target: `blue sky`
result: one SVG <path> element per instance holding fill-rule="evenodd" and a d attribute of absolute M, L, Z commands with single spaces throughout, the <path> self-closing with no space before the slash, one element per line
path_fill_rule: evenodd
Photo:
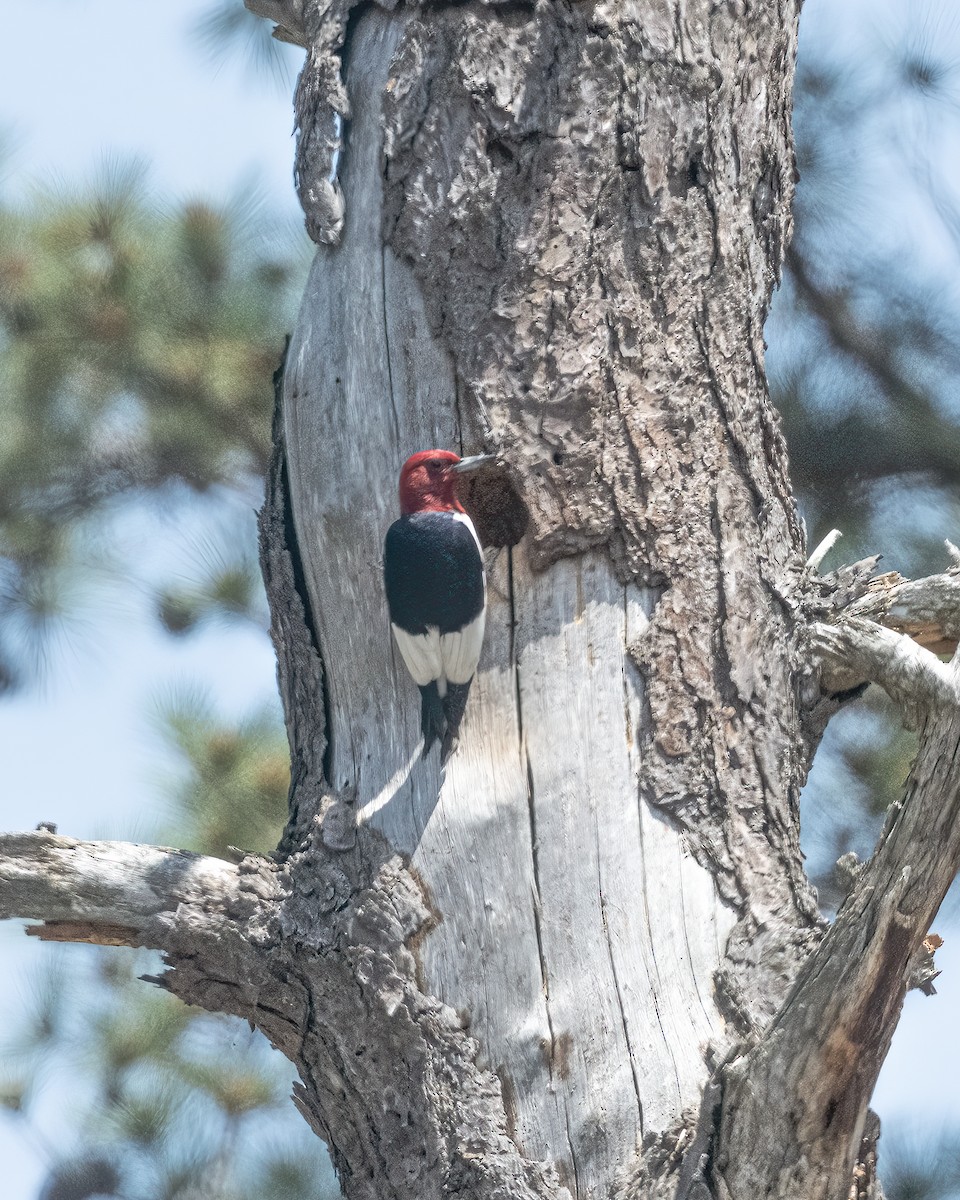
<path fill-rule="evenodd" d="M 204 5 L 180 0 L 149 3 L 114 0 L 35 0 L 31 5 L 0 3 L 4 32 L 0 42 L 0 127 L 11 130 L 13 150 L 2 188 L 9 197 L 27 196 L 34 181 L 62 180 L 65 187 L 89 181 L 103 162 L 141 157 L 150 164 L 150 181 L 159 196 L 175 200 L 200 195 L 221 198 L 255 184 L 278 217 L 299 218 L 292 183 L 292 120 L 289 91 L 255 82 L 238 64 L 212 65 L 189 32 Z M 146 506 L 114 521 L 110 541 L 125 565 L 125 583 L 103 584 L 87 598 L 79 628 L 60 642 L 41 685 L 0 704 L 0 735 L 4 764 L 0 801 L 0 829 L 28 829 L 48 819 L 73 836 L 153 840 L 164 817 L 159 776 L 171 766 L 153 719 L 158 703 L 181 688 L 203 688 L 228 719 L 275 700 L 275 665 L 268 639 L 251 628 L 208 628 L 185 640 L 162 634 L 151 614 L 150 584 L 193 558 L 199 531 L 180 507 L 160 513 Z M 0 1023 L 9 1031 L 31 998 L 44 948 L 25 938 L 19 923 L 0 924 Z M 15 1124 L 0 1117 L 0 1148 L 6 1200 L 32 1200 L 44 1176 L 44 1151 Z M 76 1104 L 73 1096 L 52 1090 L 40 1108 L 40 1127 L 48 1144 L 58 1147 L 59 1110 Z M 295 73 L 298 54 L 288 51 Z"/>
<path fill-rule="evenodd" d="M 16 150 L 8 166 L 7 195 L 27 195 L 32 180 L 58 178 L 69 184 L 88 181 L 103 160 L 142 156 L 151 164 L 151 180 L 158 194 L 175 200 L 199 194 L 220 198 L 255 179 L 279 217 L 298 213 L 292 185 L 292 119 L 288 92 L 256 82 L 237 65 L 212 66 L 189 32 L 203 5 L 195 0 L 87 0 L 83 4 L 66 0 L 0 1 L 0 123 L 13 129 Z M 53 663 L 44 686 L 0 706 L 0 737 L 4 761 L 0 829 L 33 828 L 40 819 L 57 821 L 62 832 L 88 837 L 150 837 L 162 815 L 157 779 L 165 754 L 149 719 L 157 698 L 182 685 L 205 686 L 226 715 L 238 715 L 274 695 L 274 666 L 267 640 L 253 630 L 209 629 L 181 642 L 160 634 L 149 614 L 148 583 L 188 553 L 195 531 L 144 510 L 118 523 L 115 534 L 131 565 L 132 583 L 94 604 L 85 632 Z M 960 1122 L 960 1059 L 955 1032 L 960 1006 L 960 930 L 938 927 L 947 940 L 937 959 L 944 971 L 935 1000 L 912 994 L 875 1099 L 882 1117 Z M 32 970 L 46 949 L 23 937 L 18 925 L 0 925 L 0 1018 L 9 1029 L 30 993 Z M 0 1151 L 8 1200 L 30 1200 L 44 1172 L 42 1153 L 0 1118 Z M 843 37 L 843 23 L 877 18 L 877 38 L 889 38 L 898 26 L 882 16 L 883 10 L 909 11 L 906 3 L 844 5 L 843 16 L 826 0 L 807 0 L 803 23 L 812 28 L 829 15 Z M 55 1143 L 58 1106 L 70 1104 L 70 1096 L 58 1095 L 45 1108 L 46 1132 Z"/>
<path fill-rule="evenodd" d="M 283 89 L 256 81 L 234 58 L 224 65 L 212 63 L 191 32 L 194 22 L 210 6 L 200 0 L 163 0 L 162 4 L 133 0 L 36 0 L 26 5 L 2 0 L 4 37 L 0 41 L 0 122 L 13 127 L 22 148 L 13 165 L 20 185 L 38 177 L 85 180 L 103 157 L 144 156 L 152 165 L 156 189 L 167 196 L 222 195 L 255 173 L 279 210 L 298 211 L 292 185 L 293 118 L 289 96 Z M 287 46 L 288 60 L 296 71 L 300 53 Z"/>

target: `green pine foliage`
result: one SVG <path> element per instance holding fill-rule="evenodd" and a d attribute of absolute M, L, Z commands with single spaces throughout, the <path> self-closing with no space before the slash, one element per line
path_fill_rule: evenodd
<path fill-rule="evenodd" d="M 210 702 L 200 695 L 181 695 L 161 712 L 161 727 L 174 754 L 175 773 L 164 788 L 171 811 L 165 839 L 195 851 L 229 859 L 236 849 L 266 853 L 276 847 L 286 817 L 289 776 L 289 754 L 285 733 L 276 707 L 254 713 L 238 724 L 228 724 L 219 719 Z"/>
<path fill-rule="evenodd" d="M 113 164 L 87 190 L 37 189 L 28 205 L 0 204 L 0 390 L 0 631 L 0 684 L 10 685 L 29 672 L 28 650 L 70 612 L 72 588 L 83 569 L 77 555 L 77 532 L 130 496 L 170 495 L 175 485 L 216 502 L 219 488 L 238 488 L 262 477 L 269 453 L 270 381 L 303 284 L 306 262 L 305 239 L 272 218 L 249 196 L 222 204 L 194 200 L 174 207 L 151 199 L 142 166 Z M 230 563 L 199 597 L 170 596 L 163 617 L 170 628 L 191 624 L 191 605 L 249 608 L 259 594 L 248 562 Z"/>
<path fill-rule="evenodd" d="M 253 525 L 248 508 L 242 514 L 242 520 L 227 515 L 185 548 L 177 578 L 164 581 L 155 593 L 155 608 L 161 624 L 170 634 L 188 634 L 202 624 L 248 622 L 256 628 L 267 628 L 268 616 L 260 571 Z"/>
<path fill-rule="evenodd" d="M 888 1200 L 955 1200 L 960 1194 L 960 1130 L 945 1128 L 938 1130 L 917 1129 L 900 1131 L 892 1136 L 884 1149 L 885 1160 L 884 1183 Z"/>
<path fill-rule="evenodd" d="M 25 1136 L 40 1145 L 50 1168 L 41 1200 L 81 1200 L 95 1194 L 141 1200 L 331 1200 L 340 1194 L 324 1149 L 290 1103 L 291 1068 L 241 1021 L 192 1009 L 141 979 L 161 974 L 160 956 L 127 950 L 64 947 L 56 963 L 39 977 L 28 1021 L 0 1051 L 0 1103 Z M 171 749 L 171 771 L 159 789 L 167 799 L 167 825 L 159 838 L 203 853 L 231 857 L 238 849 L 267 852 L 276 845 L 286 812 L 289 758 L 279 714 L 273 707 L 232 725 L 223 721 L 205 697 L 185 694 L 172 699 L 158 714 L 158 724 Z M 51 1095 L 82 1097 L 67 1118 L 58 1117 L 56 1146 L 45 1133 Z"/>
<path fill-rule="evenodd" d="M 126 506 L 153 502 L 183 512 L 202 505 L 212 529 L 156 594 L 156 614 L 165 628 L 182 636 L 214 617 L 266 624 L 266 609 L 256 562 L 253 513 L 270 449 L 271 379 L 302 288 L 306 263 L 305 240 L 251 202 L 163 204 L 151 196 L 142 167 L 114 165 L 85 190 L 41 189 L 23 206 L 0 205 L 0 535 L 0 684 L 29 681 L 45 657 L 53 665 L 88 588 L 125 570 L 101 544 L 112 521 Z M 311 1200 L 339 1194 L 325 1152 L 289 1102 L 290 1066 L 240 1023 L 192 1010 L 137 978 L 161 972 L 156 956 L 71 947 L 36 990 L 31 1016 L 2 1049 L 0 1104 L 50 1165 L 43 1200 L 78 1200 L 95 1195 L 151 1200 Z M 160 789 L 168 809 L 161 840 L 220 856 L 275 847 L 285 817 L 289 763 L 277 706 L 230 725 L 204 699 L 183 694 L 162 706 L 157 723 L 170 748 L 170 770 Z M 55 1122 L 56 1141 L 46 1132 L 52 1095 L 82 1098 Z M 246 523 L 238 528 L 233 496 L 245 501 Z"/>
<path fill-rule="evenodd" d="M 5 1077 L 0 1097 L 10 1119 L 44 1148 L 51 1165 L 42 1200 L 83 1200 L 90 1196 L 176 1200 L 330 1200 L 340 1194 L 322 1147 L 289 1103 L 290 1073 L 287 1063 L 242 1023 L 191 1009 L 164 992 L 146 987 L 137 976 L 158 969 L 156 955 L 69 947 L 48 970 L 38 995 L 37 1022 L 7 1050 Z M 69 1140 L 51 1145 L 46 1098 L 54 1088 L 78 1097 L 68 1123 L 74 1130 Z"/>

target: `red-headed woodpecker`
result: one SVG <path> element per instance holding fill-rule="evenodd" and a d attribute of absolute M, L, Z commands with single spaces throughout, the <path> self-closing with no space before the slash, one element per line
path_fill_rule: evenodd
<path fill-rule="evenodd" d="M 399 493 L 401 516 L 387 531 L 384 553 L 384 580 L 392 630 L 401 655 L 422 696 L 421 722 L 425 757 L 435 740 L 441 741 L 441 762 L 445 761 L 454 746 L 479 658 L 484 631 L 486 594 L 483 561 L 478 536 L 456 493 L 459 474 L 494 460 L 491 454 L 462 458 L 447 450 L 426 450 L 413 455 L 404 464 L 400 474 Z"/>

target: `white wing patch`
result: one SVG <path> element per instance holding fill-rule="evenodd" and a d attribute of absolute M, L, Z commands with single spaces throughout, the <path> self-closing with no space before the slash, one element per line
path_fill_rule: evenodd
<path fill-rule="evenodd" d="M 469 529 L 479 551 L 483 576 L 484 606 L 477 618 L 461 630 L 441 637 L 441 654 L 445 679 L 456 684 L 466 684 L 475 674 L 480 656 L 485 627 L 486 605 L 486 575 L 483 569 L 483 550 L 473 522 L 466 513 L 458 512 L 453 515 Z"/>
<path fill-rule="evenodd" d="M 440 637 L 440 650 L 444 680 L 457 684 L 465 684 L 472 678 L 476 671 L 481 651 L 485 625 L 485 607 L 475 619 L 461 630 Z"/>
<path fill-rule="evenodd" d="M 480 553 L 482 563 L 483 550 L 477 533 L 474 525 L 470 517 L 464 512 L 455 512 L 453 515 L 455 520 L 460 522 L 468 528 L 475 542 Z"/>
<path fill-rule="evenodd" d="M 424 686 L 443 676 L 443 662 L 441 652 L 441 638 L 437 627 L 428 627 L 426 634 L 417 635 L 408 633 L 392 622 L 391 627 L 399 650 L 408 671 L 418 686 Z"/>

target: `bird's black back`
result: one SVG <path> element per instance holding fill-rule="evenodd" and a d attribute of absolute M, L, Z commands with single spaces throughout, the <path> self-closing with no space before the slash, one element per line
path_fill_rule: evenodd
<path fill-rule="evenodd" d="M 403 516 L 391 525 L 386 536 L 384 552 L 384 580 L 391 621 L 410 634 L 422 634 L 428 626 L 437 626 L 442 634 L 459 630 L 479 615 L 484 605 L 483 564 L 479 548 L 469 526 L 449 512 L 422 512 Z"/>

